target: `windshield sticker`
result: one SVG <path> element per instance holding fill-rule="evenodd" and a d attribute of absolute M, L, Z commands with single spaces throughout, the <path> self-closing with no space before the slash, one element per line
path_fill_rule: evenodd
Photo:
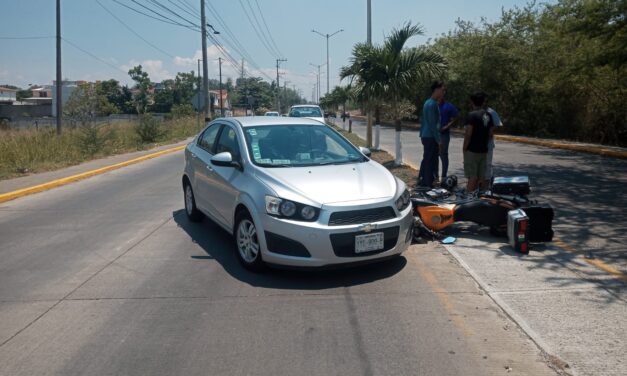
<path fill-rule="evenodd" d="M 297 159 L 302 160 L 311 160 L 311 156 L 310 153 L 298 153 L 297 155 Z"/>
<path fill-rule="evenodd" d="M 272 162 L 274 164 L 284 165 L 291 164 L 291 160 L 287 159 L 273 159 Z"/>
<path fill-rule="evenodd" d="M 250 134 L 252 136 L 256 136 L 257 134 L 256 129 L 249 129 L 247 130 L 248 134 Z"/>
<path fill-rule="evenodd" d="M 270 159 L 258 159 L 257 162 L 263 164 L 272 164 L 272 160 Z"/>
<path fill-rule="evenodd" d="M 253 142 L 251 146 L 252 148 L 254 159 L 257 160 L 261 159 L 261 155 L 260 150 L 258 143 L 254 142 Z"/>

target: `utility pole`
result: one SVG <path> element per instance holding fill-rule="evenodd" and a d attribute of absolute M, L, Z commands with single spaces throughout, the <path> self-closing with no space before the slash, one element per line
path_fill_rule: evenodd
<path fill-rule="evenodd" d="M 218 58 L 219 62 L 219 93 L 220 99 L 219 97 L 220 103 L 220 113 L 221 117 L 224 117 L 223 101 L 222 86 L 222 74 L 221 70 L 222 62 L 222 58 L 220 57 Z"/>
<path fill-rule="evenodd" d="M 280 114 L 281 113 L 280 106 L 280 93 L 279 74 L 279 66 L 280 62 L 285 62 L 288 60 L 286 59 L 276 59 L 276 71 L 277 77 L 276 84 L 277 88 L 276 97 L 276 104 L 277 110 Z"/>
<path fill-rule="evenodd" d="M 62 90 L 63 84 L 62 80 L 61 57 L 61 17 L 60 13 L 61 11 L 60 0 L 56 0 L 56 131 L 59 136 L 62 131 Z"/>
<path fill-rule="evenodd" d="M 204 112 L 205 122 L 211 121 L 209 114 L 209 103 L 208 80 L 208 70 L 207 49 L 207 45 L 206 41 L 207 35 L 206 25 L 205 8 L 205 0 L 200 0 L 201 20 L 201 33 L 202 45 L 203 67 L 203 80 L 204 102 Z"/>
<path fill-rule="evenodd" d="M 201 99 L 201 82 L 200 67 L 200 63 L 201 59 L 197 59 L 198 67 L 198 72 L 197 93 L 197 99 L 198 103 L 197 116 L 197 126 L 200 130 L 200 115 L 201 103 L 200 105 Z"/>
<path fill-rule="evenodd" d="M 329 75 L 330 71 L 329 67 L 329 38 L 343 31 L 344 31 L 344 29 L 340 29 L 335 32 L 331 34 L 324 34 L 319 32 L 314 29 L 311 31 L 321 36 L 326 38 L 326 53 L 327 59 L 326 57 L 327 73 L 327 87 L 326 94 L 330 93 L 329 92 Z"/>
<path fill-rule="evenodd" d="M 244 60 L 242 57 L 241 69 L 241 73 L 240 78 L 243 79 L 244 77 L 245 66 L 244 65 Z"/>
<path fill-rule="evenodd" d="M 372 148 L 372 112 L 371 112 L 369 100 L 368 99 L 367 118 L 367 146 Z M 372 45 L 371 28 L 371 0 L 367 0 L 367 43 L 370 47 Z M 377 148 L 380 145 L 376 144 Z"/>

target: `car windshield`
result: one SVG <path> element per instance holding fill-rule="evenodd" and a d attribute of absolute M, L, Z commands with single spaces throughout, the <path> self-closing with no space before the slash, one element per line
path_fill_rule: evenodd
<path fill-rule="evenodd" d="M 322 117 L 322 113 L 318 107 L 295 107 L 290 110 L 289 116 L 292 117 Z"/>
<path fill-rule="evenodd" d="M 263 167 L 293 167 L 331 165 L 363 162 L 367 160 L 361 152 L 332 129 L 326 126 L 316 125 L 270 125 L 272 126 L 245 127 L 246 144 L 253 163 Z"/>

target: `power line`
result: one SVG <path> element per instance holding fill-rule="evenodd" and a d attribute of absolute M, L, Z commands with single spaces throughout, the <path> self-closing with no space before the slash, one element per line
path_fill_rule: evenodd
<path fill-rule="evenodd" d="M 197 17 L 198 15 L 191 12 L 187 9 L 184 7 L 183 7 L 177 3 L 171 0 L 168 0 L 168 2 L 169 2 L 179 9 L 192 16 L 193 17 Z M 180 4 L 180 1 L 179 2 Z"/>
<path fill-rule="evenodd" d="M 224 30 L 227 34 L 220 34 L 224 37 L 228 36 L 232 39 L 233 43 L 229 43 L 234 50 L 237 50 L 241 57 L 248 61 L 257 71 L 259 73 L 264 76 L 271 81 L 273 80 L 270 76 L 261 70 L 261 69 L 245 48 L 230 29 L 227 24 L 222 18 L 217 10 L 213 6 L 208 0 L 206 3 L 207 8 L 213 15 L 220 25 L 222 30 Z"/>
<path fill-rule="evenodd" d="M 257 26 L 260 31 L 262 36 L 266 42 L 267 45 L 271 48 L 275 55 L 280 56 L 281 54 L 272 46 L 270 41 L 257 17 L 256 13 L 253 8 L 250 2 L 250 0 L 246 0 L 248 6 L 254 19 Z"/>
<path fill-rule="evenodd" d="M 105 60 L 100 58 L 92 53 L 86 50 L 74 43 L 65 38 L 62 38 L 63 42 L 64 41 L 73 47 L 90 56 L 96 60 L 97 60 L 113 68 L 114 69 L 126 74 L 128 74 L 129 73 L 116 66 L 110 63 Z"/>
<path fill-rule="evenodd" d="M 124 7 L 144 16 L 151 18 L 158 21 L 173 25 L 189 28 L 188 26 L 174 21 L 168 21 L 164 19 L 153 16 L 146 13 L 121 2 L 118 0 L 111 0 L 114 2 Z"/>
<path fill-rule="evenodd" d="M 266 49 L 267 49 L 271 56 L 276 57 L 275 54 L 267 44 L 260 34 L 248 13 L 242 1 L 243 0 L 239 0 L 239 2 L 249 22 L 253 28 L 255 32 L 255 33 Z"/>
<path fill-rule="evenodd" d="M 0 39 L 5 40 L 25 40 L 46 39 L 55 38 L 55 36 L 22 36 L 14 37 L 0 36 Z"/>
<path fill-rule="evenodd" d="M 192 26 L 194 27 L 198 26 L 198 25 L 190 21 L 175 11 L 164 5 L 158 1 L 156 0 L 150 0 L 150 2 L 154 4 L 176 17 L 186 22 Z"/>
<path fill-rule="evenodd" d="M 175 57 L 171 54 L 165 51 L 159 47 L 150 42 L 143 37 L 134 30 L 118 17 L 107 8 L 98 0 L 95 1 L 99 5 L 108 13 L 132 33 L 143 41 L 150 46 L 164 54 L 172 58 L 174 58 Z"/>
<path fill-rule="evenodd" d="M 254 0 L 255 2 L 260 15 L 268 34 L 272 43 L 279 55 L 283 55 L 277 45 L 270 31 L 260 6 L 257 0 Z"/>
<path fill-rule="evenodd" d="M 130 0 L 134 3 L 154 14 L 160 17 L 161 17 L 161 19 L 153 17 L 151 17 L 159 20 L 163 22 L 169 23 L 180 26 L 188 28 L 192 28 L 188 25 L 186 25 L 174 20 L 171 18 L 164 15 L 141 3 L 135 0 Z M 129 7 L 121 3 L 117 0 L 112 0 L 127 7 Z M 130 8 L 136 11 L 138 11 L 132 8 Z M 166 20 L 170 22 L 163 21 Z"/>

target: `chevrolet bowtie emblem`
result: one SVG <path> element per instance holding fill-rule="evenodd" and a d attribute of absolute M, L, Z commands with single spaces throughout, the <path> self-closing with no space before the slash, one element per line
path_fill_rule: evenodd
<path fill-rule="evenodd" d="M 371 224 L 366 224 L 360 229 L 364 232 L 368 233 L 372 231 L 375 227 Z"/>

